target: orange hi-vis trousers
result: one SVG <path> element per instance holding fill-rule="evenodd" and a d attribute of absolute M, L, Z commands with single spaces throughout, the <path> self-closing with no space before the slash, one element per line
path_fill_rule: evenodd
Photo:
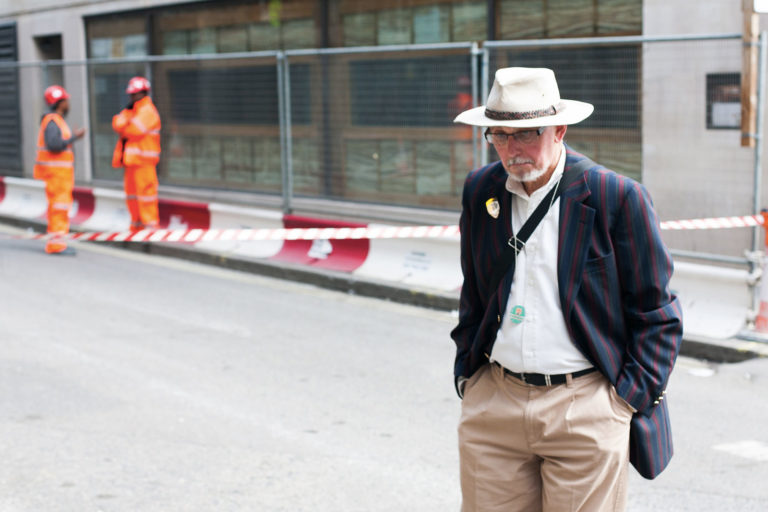
<path fill-rule="evenodd" d="M 157 228 L 159 224 L 158 193 L 158 182 L 155 165 L 146 165 L 144 166 L 133 166 L 125 167 L 124 180 L 124 185 L 127 206 L 131 219 L 131 229 L 136 230 L 146 228 Z"/>
<path fill-rule="evenodd" d="M 69 213 L 73 203 L 74 174 L 73 169 L 58 169 L 54 171 L 46 172 L 44 177 L 46 194 L 48 202 L 48 208 L 47 212 L 48 222 L 47 233 L 54 235 L 48 241 L 44 250 L 48 253 L 56 253 L 64 251 L 67 247 L 65 240 L 55 235 L 66 235 L 69 231 Z"/>

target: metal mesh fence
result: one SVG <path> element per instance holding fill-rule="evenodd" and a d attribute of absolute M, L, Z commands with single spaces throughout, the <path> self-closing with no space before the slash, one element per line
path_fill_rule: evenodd
<path fill-rule="evenodd" d="M 111 167 L 111 155 L 115 140 L 110 120 L 129 100 L 122 90 L 130 77 L 140 73 L 152 78 L 152 97 L 161 115 L 163 152 L 158 169 L 161 183 L 243 190 L 286 195 L 285 184 L 290 183 L 289 195 L 444 208 L 455 208 L 465 174 L 475 165 L 472 148 L 472 130 L 451 123 L 457 113 L 472 106 L 472 61 L 468 46 L 457 50 L 381 51 L 340 53 L 302 52 L 287 57 L 287 78 L 281 81 L 278 54 L 263 57 L 162 60 L 154 62 L 100 63 L 88 65 L 94 178 L 117 179 L 120 171 Z M 290 159 L 283 150 L 290 141 Z M 290 140 L 281 139 L 283 129 Z M 281 91 L 286 101 L 281 109 Z"/>
<path fill-rule="evenodd" d="M 453 126 L 452 120 L 458 112 L 472 106 L 471 87 L 471 58 L 467 49 L 456 51 L 389 52 L 317 55 L 290 57 L 292 160 L 295 194 L 300 195 L 392 204 L 452 208 L 456 206 L 464 175 L 473 167 L 471 129 Z"/>
<path fill-rule="evenodd" d="M 547 46 L 494 47 L 489 52 L 489 84 L 493 79 L 493 71 L 500 68 L 516 66 L 551 68 L 555 73 L 562 97 L 592 103 L 595 107 L 594 113 L 582 123 L 569 127 L 566 139 L 571 146 L 611 169 L 639 180 L 642 168 L 641 104 L 642 90 L 641 45 L 587 44 L 585 45 Z M 497 159 L 495 153 L 490 159 Z"/>
<path fill-rule="evenodd" d="M 44 109 L 41 98 L 44 86 L 62 80 L 73 95 L 73 125 L 89 125 L 91 173 L 77 171 L 98 180 L 121 180 L 121 171 L 110 166 L 115 139 L 110 120 L 128 101 L 124 85 L 134 75 L 148 76 L 153 82 L 152 97 L 162 116 L 162 155 L 158 170 L 162 184 L 251 191 L 282 196 L 288 206 L 294 196 L 457 210 L 464 176 L 483 162 L 496 158 L 477 130 L 451 122 L 457 113 L 485 100 L 495 69 L 508 66 L 542 66 L 554 69 L 563 97 L 594 103 L 596 112 L 585 122 L 569 127 L 565 141 L 601 164 L 642 181 L 650 188 L 662 219 L 751 213 L 753 150 L 739 147 L 738 100 L 741 46 L 738 36 L 652 41 L 645 38 L 508 42 L 487 42 L 482 52 L 468 44 L 361 48 L 168 57 L 19 66 L 14 71 L 19 82 L 26 174 L 30 175 L 37 126 Z M 679 201 L 681 188 L 691 200 Z"/>

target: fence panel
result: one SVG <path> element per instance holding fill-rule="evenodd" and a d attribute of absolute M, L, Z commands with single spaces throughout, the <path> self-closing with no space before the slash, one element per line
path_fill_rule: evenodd
<path fill-rule="evenodd" d="M 472 130 L 452 123 L 456 113 L 473 105 L 470 47 L 460 49 L 375 52 L 365 53 L 349 52 L 288 55 L 290 67 L 294 192 L 299 196 L 349 200 L 398 205 L 456 209 L 464 175 L 473 168 Z"/>
<path fill-rule="evenodd" d="M 495 69 L 510 66 L 548 67 L 555 71 L 562 97 L 590 102 L 595 105 L 595 113 L 582 123 L 569 127 L 565 142 L 608 168 L 642 182 L 652 193 L 658 214 L 663 220 L 752 214 L 754 150 L 740 147 L 740 110 L 739 83 L 741 64 L 741 39 L 736 35 L 706 37 L 646 38 L 642 37 L 505 42 L 490 42 L 485 46 L 488 53 L 488 82 L 492 84 Z M 741 257 L 750 244 L 750 230 L 722 230 L 715 235 L 708 231 L 687 231 L 665 232 L 665 239 L 672 249 L 712 252 Z"/>
<path fill-rule="evenodd" d="M 19 79 L 26 175 L 31 175 L 30 163 L 39 119 L 44 110 L 42 89 L 59 76 L 73 95 L 72 126 L 83 124 L 79 111 L 86 104 L 93 171 L 79 174 L 101 180 L 121 180 L 121 172 L 110 165 L 115 139 L 110 120 L 128 101 L 123 88 L 132 75 L 150 76 L 153 97 L 163 119 L 160 183 L 282 195 L 290 205 L 292 196 L 457 211 L 464 176 L 482 160 L 475 148 L 494 160 L 493 150 L 478 140 L 479 131 L 451 122 L 457 113 L 485 99 L 496 68 L 508 66 L 546 66 L 555 70 L 563 97 L 591 102 L 597 107 L 591 119 L 569 128 L 566 142 L 609 168 L 642 181 L 651 192 L 662 220 L 752 214 L 755 150 L 739 147 L 739 89 L 741 42 L 738 35 L 658 38 L 642 37 L 485 42 L 485 59 L 478 59 L 471 44 L 458 44 L 264 52 L 90 60 L 74 63 L 18 64 L 17 69 L 3 67 Z M 751 244 L 748 230 L 722 230 L 714 236 L 708 231 L 664 233 L 672 249 L 740 256 Z M 282 54 L 287 67 L 281 68 L 278 59 Z M 281 83 L 280 69 L 289 70 Z"/>

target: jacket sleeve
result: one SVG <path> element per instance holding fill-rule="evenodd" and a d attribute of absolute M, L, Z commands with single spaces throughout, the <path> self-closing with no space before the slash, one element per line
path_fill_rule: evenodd
<path fill-rule="evenodd" d="M 616 383 L 617 392 L 642 414 L 648 415 L 657 404 L 661 401 L 682 341 L 682 314 L 679 302 L 668 288 L 673 269 L 672 259 L 662 240 L 658 220 L 648 193 L 642 185 L 631 181 L 626 189 L 615 226 L 614 246 L 621 285 L 627 340 L 623 364 Z"/>
<path fill-rule="evenodd" d="M 66 140 L 63 139 L 61 130 L 57 124 L 52 120 L 47 123 L 44 133 L 44 138 L 46 149 L 52 152 L 60 152 L 65 150 L 72 141 L 72 139 Z"/>
<path fill-rule="evenodd" d="M 120 133 L 122 137 L 131 140 L 141 139 L 151 132 L 160 130 L 160 121 L 159 116 L 154 109 L 144 106 L 133 112 L 128 110 L 129 116 L 121 125 Z M 115 123 L 113 120 L 113 128 Z"/>
<path fill-rule="evenodd" d="M 122 138 L 126 137 L 125 133 L 126 128 L 129 124 L 134 114 L 132 110 L 127 109 L 123 109 L 119 114 L 113 116 L 112 125 L 114 131 Z"/>
<path fill-rule="evenodd" d="M 458 377 L 470 377 L 469 370 L 466 366 L 466 359 L 484 315 L 484 307 L 479 294 L 476 280 L 472 238 L 472 208 L 470 203 L 469 178 L 465 184 L 462 203 L 463 207 L 459 225 L 461 235 L 460 248 L 463 282 L 460 293 L 459 320 L 458 325 L 451 331 L 451 336 L 456 345 L 456 355 L 454 369 L 455 382 L 458 382 Z"/>

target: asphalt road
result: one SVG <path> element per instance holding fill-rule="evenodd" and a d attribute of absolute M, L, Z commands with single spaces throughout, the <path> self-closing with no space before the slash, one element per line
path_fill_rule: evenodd
<path fill-rule="evenodd" d="M 8 238 L 9 229 L 0 230 L 0 497 L 0 511 L 452 511 L 460 509 L 455 428 L 461 406 L 453 391 L 451 373 L 453 347 L 448 334 L 456 320 L 451 314 L 333 292 L 298 283 L 277 280 L 83 243 L 76 258 L 43 255 L 41 243 Z M 668 390 L 677 453 L 669 469 L 652 482 L 631 473 L 629 511 L 768 511 L 768 358 L 723 366 L 681 357 Z"/>

